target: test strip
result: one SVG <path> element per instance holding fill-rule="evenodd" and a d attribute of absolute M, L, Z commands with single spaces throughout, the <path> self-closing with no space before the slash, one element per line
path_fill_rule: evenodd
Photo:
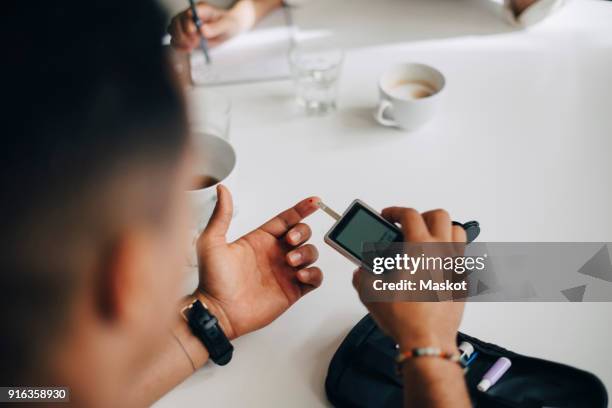
<path fill-rule="evenodd" d="M 319 201 L 318 203 L 317 201 L 317 206 L 331 217 L 335 219 L 337 222 L 341 217 L 341 216 L 333 210 L 324 204 L 323 202 Z"/>

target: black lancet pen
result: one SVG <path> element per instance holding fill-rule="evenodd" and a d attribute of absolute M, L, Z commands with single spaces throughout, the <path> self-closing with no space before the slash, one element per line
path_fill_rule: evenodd
<path fill-rule="evenodd" d="M 208 50 L 208 46 L 206 38 L 202 32 L 202 28 L 203 24 L 197 13 L 196 6 L 194 0 L 189 0 L 193 21 L 200 36 L 200 47 L 204 54 L 206 64 L 210 64 L 211 61 Z"/>

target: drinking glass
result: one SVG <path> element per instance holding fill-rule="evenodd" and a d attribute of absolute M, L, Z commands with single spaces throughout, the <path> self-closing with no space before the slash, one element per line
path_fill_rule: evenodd
<path fill-rule="evenodd" d="M 301 42 L 294 42 L 289 54 L 289 62 L 295 86 L 297 103 L 305 108 L 307 113 L 316 114 L 324 114 L 336 109 L 337 90 L 344 54 L 341 49 L 328 46 L 319 41 L 305 41 Z"/>

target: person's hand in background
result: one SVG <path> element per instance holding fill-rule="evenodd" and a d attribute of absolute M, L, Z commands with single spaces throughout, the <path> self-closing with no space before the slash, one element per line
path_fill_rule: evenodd
<path fill-rule="evenodd" d="M 464 308 L 464 302 L 364 302 L 379 327 L 396 341 L 402 353 L 424 347 L 434 347 L 450 353 L 457 353 L 456 337 Z M 407 360 L 402 366 L 402 371 L 406 385 L 405 405 L 419 407 L 469 407 L 469 400 L 461 370 L 456 363 L 433 357 L 420 357 Z M 459 226 L 453 226 L 448 213 L 443 210 L 430 211 L 421 215 L 415 209 L 396 207 L 390 207 L 382 211 L 382 216 L 389 221 L 401 225 L 405 241 L 414 243 L 427 242 L 466 242 L 466 232 Z M 359 268 L 353 275 L 353 283 L 359 292 L 360 273 L 370 273 Z"/>
<path fill-rule="evenodd" d="M 321 284 L 323 276 L 319 268 L 311 266 L 318 258 L 316 246 L 304 243 L 311 237 L 310 227 L 300 221 L 317 210 L 318 197 L 308 198 L 276 216 L 253 231 L 231 243 L 226 242 L 226 233 L 232 218 L 233 207 L 230 192 L 223 186 L 219 186 L 217 204 L 209 224 L 199 238 L 197 244 L 200 278 L 199 286 L 194 295 L 207 305 L 211 311 L 219 320 L 227 336 L 232 339 L 266 326 L 278 317 L 300 298 Z"/>
<path fill-rule="evenodd" d="M 231 9 L 227 10 L 218 8 L 204 2 L 198 2 L 196 6 L 198 16 L 202 22 L 202 33 L 207 39 L 211 48 L 241 33 L 250 29 L 264 16 L 274 9 L 282 5 L 282 0 L 239 0 Z M 168 32 L 171 36 L 171 43 L 174 47 L 183 51 L 190 51 L 198 46 L 200 38 L 193 20 L 192 10 L 188 9 L 176 15 L 172 20 L 168 28 Z"/>

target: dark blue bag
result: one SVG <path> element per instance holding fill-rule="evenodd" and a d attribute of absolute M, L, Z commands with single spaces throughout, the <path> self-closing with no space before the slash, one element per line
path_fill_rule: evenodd
<path fill-rule="evenodd" d="M 479 408 L 540 408 L 545 407 L 568 408 L 606 408 L 608 404 L 607 392 L 602 382 L 593 374 L 562 364 L 521 355 L 459 332 L 457 342 L 469 341 L 479 353 L 466 375 L 466 382 L 473 406 Z M 336 407 L 402 407 L 403 391 L 403 382 L 396 372 L 395 359 L 397 352 L 394 341 L 382 333 L 370 316 L 366 315 L 348 334 L 333 357 L 329 367 L 325 385 L 329 401 Z M 501 356 L 505 356 L 512 360 L 512 367 L 498 382 L 485 393 L 478 391 L 476 385 L 491 365 Z"/>

